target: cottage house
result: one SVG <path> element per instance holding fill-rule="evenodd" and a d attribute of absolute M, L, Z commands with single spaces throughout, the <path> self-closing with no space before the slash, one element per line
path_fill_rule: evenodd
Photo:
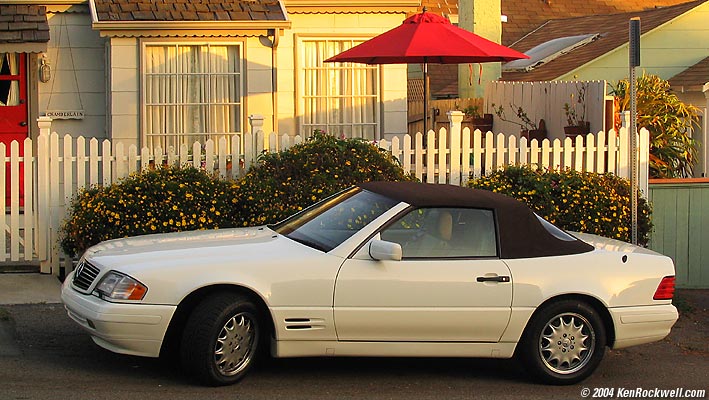
<path fill-rule="evenodd" d="M 708 50 L 705 44 L 709 41 L 709 28 L 706 23 L 709 19 L 709 1 L 701 0 L 634 12 L 605 15 L 596 15 L 550 20 L 539 26 L 511 46 L 532 56 L 528 61 L 507 63 L 502 69 L 502 79 L 513 81 L 564 80 L 592 80 L 601 79 L 612 82 L 627 78 L 629 72 L 628 61 L 628 22 L 631 17 L 641 17 L 641 64 L 639 73 L 646 72 L 670 81 L 673 90 L 684 102 L 698 107 L 701 115 L 700 127 L 692 133 L 700 145 L 700 156 L 694 172 L 698 176 L 704 176 L 709 170 L 709 150 L 708 146 L 709 118 L 706 118 L 709 99 L 709 88 L 704 85 L 709 82 Z"/>
<path fill-rule="evenodd" d="M 502 67 L 501 79 L 509 81 L 576 80 L 605 80 L 611 82 L 628 77 L 628 19 L 637 16 L 641 18 L 641 70 L 668 80 L 682 101 L 698 107 L 701 113 L 701 127 L 694 132 L 694 138 L 700 142 L 700 158 L 694 174 L 705 177 L 709 170 L 709 118 L 706 118 L 709 100 L 709 54 L 705 43 L 709 42 L 709 2 L 702 0 L 688 2 L 684 0 L 623 1 L 595 0 L 580 2 L 570 0 L 538 1 L 514 0 L 501 0 L 501 43 L 532 56 L 531 60 L 522 60 L 509 63 Z M 431 65 L 429 69 L 431 93 L 434 98 L 456 98 L 469 86 L 479 85 L 478 92 L 485 87 L 485 79 L 480 79 L 478 67 L 464 65 Z M 423 0 L 424 4 L 456 21 L 460 19 L 459 12 L 468 0 L 462 0 L 459 4 L 452 0 Z"/>
<path fill-rule="evenodd" d="M 0 134 L 4 142 L 38 135 L 35 120 L 42 115 L 52 117 L 52 130 L 64 134 L 108 138 L 130 145 L 165 148 L 223 136 L 238 135 L 250 129 L 249 118 L 267 132 L 307 134 L 317 129 L 353 137 L 374 138 L 406 132 L 406 65 L 369 66 L 323 64 L 323 60 L 395 26 L 421 5 L 418 0 L 381 1 L 355 0 L 336 3 L 319 0 L 165 0 L 160 2 L 147 0 L 4 0 L 0 6 Z"/>

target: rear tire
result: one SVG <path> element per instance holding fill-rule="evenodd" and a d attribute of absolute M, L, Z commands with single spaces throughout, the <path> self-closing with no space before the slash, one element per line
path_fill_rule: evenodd
<path fill-rule="evenodd" d="M 219 386 L 232 384 L 242 379 L 252 366 L 256 359 L 261 345 L 261 325 L 257 306 L 245 296 L 235 293 L 218 293 L 205 298 L 193 311 L 187 320 L 180 345 L 180 355 L 183 367 L 203 384 L 211 386 Z"/>
<path fill-rule="evenodd" d="M 563 300 L 547 306 L 534 316 L 528 325 L 523 336 L 518 353 L 528 370 L 540 380 L 548 384 L 567 385 L 579 382 L 591 375 L 600 363 L 605 352 L 606 334 L 602 320 L 594 308 L 584 302 L 575 300 Z"/>

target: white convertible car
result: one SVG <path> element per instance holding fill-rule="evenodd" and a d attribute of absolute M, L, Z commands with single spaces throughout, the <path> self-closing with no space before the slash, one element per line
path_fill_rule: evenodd
<path fill-rule="evenodd" d="M 619 348 L 660 340 L 666 336 L 679 315 L 672 303 L 675 270 L 670 258 L 633 245 L 589 235 L 571 235 L 543 220 L 518 201 L 496 193 L 445 185 L 375 182 L 345 190 L 273 226 L 141 236 L 104 242 L 89 249 L 63 284 L 62 298 L 70 317 L 88 332 L 97 344 L 114 352 L 151 357 L 176 353 L 188 371 L 207 385 L 231 384 L 243 377 L 260 354 L 269 351 L 274 357 L 346 356 L 479 357 L 508 358 L 516 355 L 536 377 L 548 383 L 570 384 L 588 377 L 600 363 L 606 347 Z"/>

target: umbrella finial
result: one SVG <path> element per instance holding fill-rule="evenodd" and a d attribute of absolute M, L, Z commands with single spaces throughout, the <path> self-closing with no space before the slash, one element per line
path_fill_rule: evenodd
<path fill-rule="evenodd" d="M 422 10 L 422 13 L 426 13 L 428 10 L 426 6 L 424 6 Z"/>

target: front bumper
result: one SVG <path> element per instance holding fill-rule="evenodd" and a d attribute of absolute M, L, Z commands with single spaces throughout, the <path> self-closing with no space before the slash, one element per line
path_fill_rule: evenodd
<path fill-rule="evenodd" d="M 670 304 L 662 305 L 636 307 L 621 307 L 609 309 L 611 315 L 615 326 L 615 340 L 613 348 L 617 349 L 661 340 L 667 336 L 670 332 L 671 328 L 678 319 L 678 313 L 676 308 Z"/>
<path fill-rule="evenodd" d="M 61 297 L 69 316 L 91 335 L 96 344 L 111 351 L 118 353 L 158 358 L 164 336 L 176 307 L 167 305 L 113 303 L 102 300 L 95 296 L 79 293 L 71 287 L 71 279 L 69 275 L 63 284 Z"/>

